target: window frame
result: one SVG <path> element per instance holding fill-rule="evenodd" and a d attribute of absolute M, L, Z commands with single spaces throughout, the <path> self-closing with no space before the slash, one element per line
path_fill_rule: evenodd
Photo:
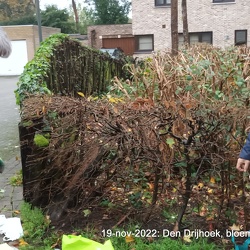
<path fill-rule="evenodd" d="M 150 52 L 150 54 L 153 50 L 154 52 L 154 35 L 152 34 L 146 34 L 142 35 L 135 35 L 135 52 L 138 53 Z M 150 37 L 152 41 L 152 49 L 141 49 L 140 51 L 139 46 L 139 42 L 140 38 L 142 38 L 143 37 Z"/>
<path fill-rule="evenodd" d="M 156 7 L 167 6 L 171 6 L 171 3 L 167 3 L 167 0 L 162 0 L 165 2 L 162 4 L 157 4 L 157 0 L 155 0 L 155 5 Z"/>
<path fill-rule="evenodd" d="M 202 35 L 205 34 L 210 34 L 211 36 L 211 43 L 208 44 L 214 45 L 213 44 L 213 31 L 203 31 L 205 32 L 201 31 L 203 32 L 189 32 L 189 43 L 190 41 L 190 35 L 198 35 L 198 43 L 202 43 Z M 178 35 L 182 35 L 183 37 L 183 33 L 178 33 Z"/>
<path fill-rule="evenodd" d="M 212 3 L 235 3 L 236 0 L 213 0 Z"/>
<path fill-rule="evenodd" d="M 247 29 L 243 29 L 241 30 L 235 30 L 234 35 L 234 42 L 235 46 L 246 45 L 247 45 L 248 30 Z M 238 44 L 236 43 L 240 43 L 236 41 L 236 34 L 238 31 L 242 31 L 240 32 L 245 31 L 245 43 Z"/>

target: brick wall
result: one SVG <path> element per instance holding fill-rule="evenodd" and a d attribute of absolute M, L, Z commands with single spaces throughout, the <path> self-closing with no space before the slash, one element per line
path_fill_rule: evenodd
<path fill-rule="evenodd" d="M 132 35 L 132 24 L 119 24 L 115 25 L 100 25 L 88 26 L 88 46 L 93 47 L 97 49 L 99 49 L 103 47 L 102 44 L 102 38 L 114 38 L 131 37 Z"/>
<path fill-rule="evenodd" d="M 38 26 L 34 25 L 15 25 L 13 26 L 4 26 L 2 27 L 5 31 L 10 39 L 11 40 L 26 40 L 27 46 L 28 60 L 31 60 L 34 56 L 36 50 L 39 46 Z M 51 35 L 56 33 L 60 33 L 62 31 L 58 28 L 46 27 L 42 27 L 42 33 L 43 39 L 45 39 Z"/>
<path fill-rule="evenodd" d="M 248 46 L 250 46 L 250 20 L 248 17 L 250 13 L 250 0 L 236 0 L 235 3 L 223 3 L 218 4 L 212 3 L 212 0 L 187 0 L 188 14 L 189 32 L 198 32 L 213 31 L 213 45 L 223 47 L 233 45 L 235 40 L 234 36 L 235 30 L 246 29 L 248 30 Z M 132 0 L 132 5 L 133 35 L 154 34 L 154 51 L 171 48 L 171 31 L 170 27 L 171 21 L 171 12 L 170 7 L 155 7 L 155 0 L 146 0 L 140 1 L 136 0 Z M 179 6 L 179 32 L 182 32 L 181 6 Z M 182 4 L 180 0 L 178 4 Z"/>

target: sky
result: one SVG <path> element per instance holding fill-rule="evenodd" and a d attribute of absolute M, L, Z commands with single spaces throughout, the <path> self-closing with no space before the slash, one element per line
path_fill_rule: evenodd
<path fill-rule="evenodd" d="M 68 8 L 69 8 L 69 6 L 71 2 L 70 0 L 40 0 L 40 7 L 43 11 L 45 9 L 45 5 L 57 5 L 59 9 Z"/>
<path fill-rule="evenodd" d="M 65 9 L 63 8 L 69 9 L 71 4 L 71 0 L 40 0 L 40 8 L 41 10 L 45 10 L 46 9 L 45 6 L 48 5 L 58 5 L 56 6 L 60 9 Z M 131 14 L 130 12 L 128 16 L 131 18 Z"/>

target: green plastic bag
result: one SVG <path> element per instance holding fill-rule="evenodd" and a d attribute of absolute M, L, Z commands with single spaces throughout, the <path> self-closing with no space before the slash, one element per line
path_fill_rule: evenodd
<path fill-rule="evenodd" d="M 114 250 L 114 249 L 110 240 L 107 241 L 103 244 L 97 242 L 83 237 L 81 235 L 77 236 L 73 235 L 63 235 L 62 242 L 62 250 Z"/>

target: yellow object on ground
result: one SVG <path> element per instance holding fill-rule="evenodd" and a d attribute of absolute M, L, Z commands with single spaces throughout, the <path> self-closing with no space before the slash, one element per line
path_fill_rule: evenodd
<path fill-rule="evenodd" d="M 114 250 L 114 249 L 110 240 L 107 241 L 103 244 L 97 242 L 83 237 L 81 235 L 77 236 L 73 235 L 63 235 L 62 242 L 62 250 Z"/>

